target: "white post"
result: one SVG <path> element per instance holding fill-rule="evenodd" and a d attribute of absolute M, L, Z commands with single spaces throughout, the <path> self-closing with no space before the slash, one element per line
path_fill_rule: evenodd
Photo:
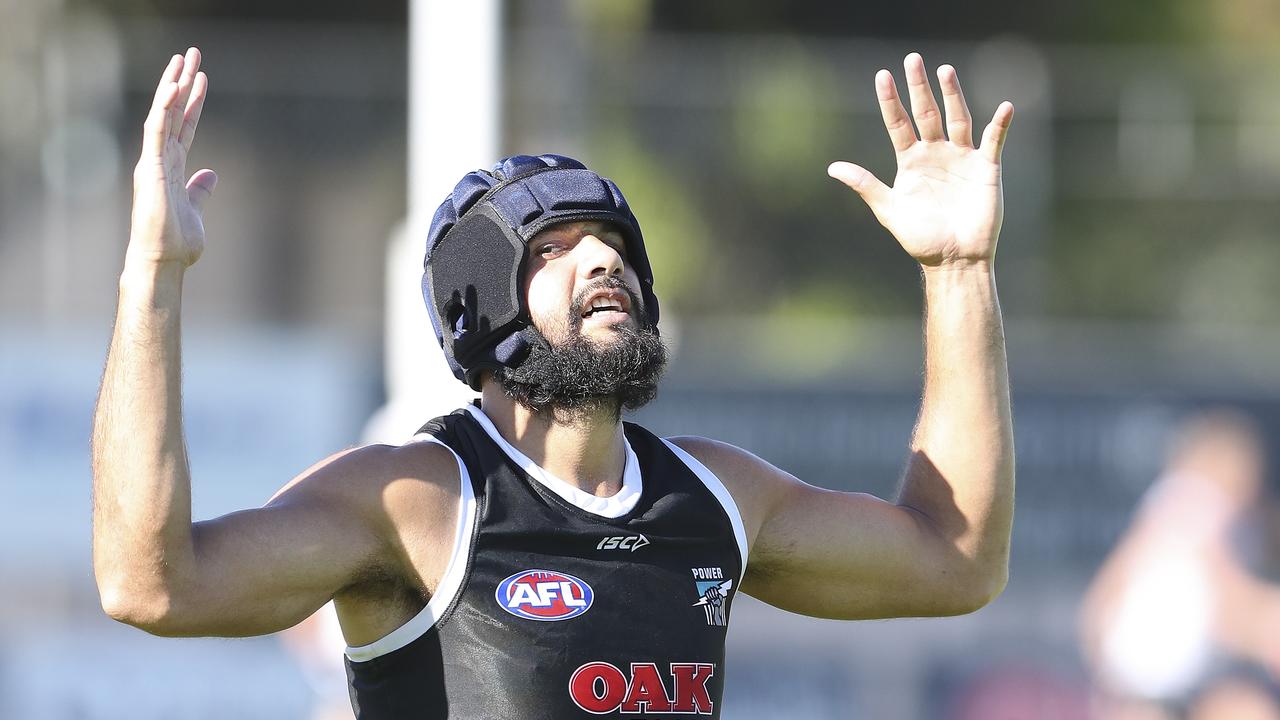
<path fill-rule="evenodd" d="M 435 337 L 421 293 L 422 259 L 432 213 L 462 175 L 477 168 L 488 168 L 497 157 L 500 102 L 500 0 L 412 0 L 410 5 L 409 60 L 408 216 L 389 241 L 386 274 L 386 375 L 388 402 L 367 423 L 363 439 L 367 442 L 403 443 L 421 423 L 469 402 L 476 394 L 451 375 Z"/>

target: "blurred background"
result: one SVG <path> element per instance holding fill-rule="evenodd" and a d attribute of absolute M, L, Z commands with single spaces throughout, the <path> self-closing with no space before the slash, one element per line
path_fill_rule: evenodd
<path fill-rule="evenodd" d="M 912 50 L 957 67 L 975 117 L 984 123 L 1002 98 L 1018 110 L 1005 154 L 1006 212 L 998 265 L 1014 391 L 1019 483 L 1011 582 L 999 601 L 964 619 L 844 623 L 799 618 L 744 598 L 733 609 L 725 718 L 1274 718 L 1280 639 L 1274 456 L 1280 444 L 1280 241 L 1280 4 L 1264 0 L 961 4 L 531 0 L 502 4 L 498 21 L 497 155 L 554 152 L 575 156 L 620 183 L 644 227 L 674 358 L 660 397 L 637 418 L 661 434 L 696 433 L 740 444 L 813 484 L 893 496 L 920 393 L 920 293 L 916 268 L 853 194 L 824 174 L 830 160 L 854 160 L 891 182 L 894 159 L 875 104 L 872 75 Z M 109 621 L 99 610 L 90 564 L 89 423 L 111 325 L 129 218 L 130 174 L 156 78 L 171 54 L 198 44 L 212 85 L 188 171 L 212 166 L 222 178 L 206 216 L 209 247 L 186 281 L 185 398 L 197 518 L 260 504 L 297 471 L 360 438 L 368 418 L 387 402 L 387 245 L 408 226 L 410 7 L 402 3 L 107 0 L 3 0 L 0 16 L 0 638 L 0 718 L 340 718 L 346 687 L 315 655 L 340 659 L 341 641 L 317 652 L 309 639 L 161 640 Z M 462 50 L 449 71 L 468 74 L 479 61 Z M 427 113 L 468 112 L 440 97 Z M 402 421 L 405 436 L 442 408 Z"/>

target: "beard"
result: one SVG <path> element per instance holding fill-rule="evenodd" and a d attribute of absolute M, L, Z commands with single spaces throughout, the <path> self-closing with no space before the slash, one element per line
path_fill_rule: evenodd
<path fill-rule="evenodd" d="M 602 411 L 611 413 L 616 422 L 623 409 L 635 410 L 651 401 L 657 395 L 657 386 L 667 360 L 666 348 L 655 325 L 648 316 L 643 303 L 620 279 L 610 276 L 585 288 L 575 296 L 562 332 L 563 342 L 553 343 L 532 325 L 523 331 L 532 340 L 530 353 L 517 368 L 501 368 L 495 376 L 507 397 L 538 413 L 549 412 L 574 419 Z M 613 338 L 599 344 L 582 334 L 586 296 L 601 289 L 617 289 L 628 293 L 635 323 L 623 322 L 612 327 Z"/>

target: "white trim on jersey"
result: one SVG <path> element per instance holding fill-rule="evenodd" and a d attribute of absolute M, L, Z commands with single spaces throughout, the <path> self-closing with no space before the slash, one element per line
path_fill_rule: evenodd
<path fill-rule="evenodd" d="M 481 409 L 469 404 L 465 408 L 502 450 L 532 478 L 567 502 L 584 511 L 599 516 L 612 519 L 622 517 L 634 509 L 642 494 L 642 480 L 637 457 L 624 436 L 625 459 L 622 487 L 619 492 L 609 497 L 599 497 L 578 488 L 546 471 L 503 438 L 491 421 Z"/>
<path fill-rule="evenodd" d="M 720 503 L 729 517 L 740 553 L 742 575 L 739 579 L 739 586 L 745 574 L 748 558 L 748 548 L 745 527 L 736 503 L 727 489 L 714 473 L 690 454 L 664 437 L 662 441 L 694 472 Z"/>
<path fill-rule="evenodd" d="M 372 643 L 357 647 L 346 647 L 346 655 L 352 662 L 364 662 L 389 653 L 406 646 L 432 628 L 460 592 L 469 559 L 472 533 L 476 520 L 477 504 L 468 471 L 463 461 L 454 450 L 430 434 L 423 433 L 414 436 L 409 442 L 429 442 L 441 445 L 453 454 L 458 465 L 460 480 L 460 500 L 458 517 L 452 553 L 445 572 L 428 604 L 416 615 L 404 624 Z"/>

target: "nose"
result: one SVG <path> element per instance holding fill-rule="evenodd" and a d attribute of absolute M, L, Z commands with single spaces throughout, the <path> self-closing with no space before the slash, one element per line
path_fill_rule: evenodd
<path fill-rule="evenodd" d="M 588 279 L 608 275 L 622 275 L 624 266 L 623 258 L 617 250 L 593 234 L 587 234 L 582 237 L 578 244 L 577 249 L 580 259 L 580 271 L 584 278 Z"/>

